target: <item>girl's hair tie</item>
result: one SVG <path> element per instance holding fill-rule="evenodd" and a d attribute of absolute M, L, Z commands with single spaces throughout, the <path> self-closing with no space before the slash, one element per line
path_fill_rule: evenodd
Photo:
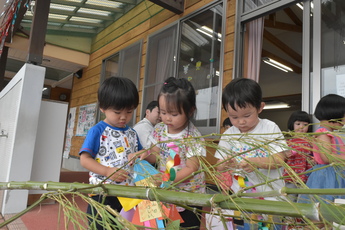
<path fill-rule="evenodd" d="M 166 82 L 164 82 L 164 85 L 169 84 Z"/>

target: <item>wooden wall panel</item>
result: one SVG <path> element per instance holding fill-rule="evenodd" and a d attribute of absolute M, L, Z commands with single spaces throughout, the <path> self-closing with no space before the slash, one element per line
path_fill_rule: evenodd
<path fill-rule="evenodd" d="M 227 16 L 234 16 L 236 12 L 236 1 L 234 0 L 228 0 L 227 3 Z"/>
<path fill-rule="evenodd" d="M 230 52 L 225 53 L 224 58 L 224 71 L 225 71 L 229 70 L 233 68 L 233 53 L 232 51 Z"/>
<path fill-rule="evenodd" d="M 181 18 L 202 8 L 206 5 L 212 2 L 212 0 L 186 0 L 185 11 L 183 14 L 177 15 L 150 2 L 142 2 L 128 13 L 116 21 L 96 36 L 93 41 L 89 65 L 88 67 L 83 69 L 83 77 L 79 79 L 74 80 L 70 103 L 71 107 L 77 107 L 77 111 L 76 118 L 78 118 L 78 109 L 80 106 L 97 102 L 97 94 L 102 66 L 102 60 L 110 56 L 124 48 L 132 44 L 141 40 L 143 41 L 141 66 L 140 71 L 140 79 L 138 89 L 141 103 L 142 91 L 144 81 L 147 46 L 147 39 L 149 35 L 173 23 Z M 235 0 L 228 0 L 227 5 L 225 40 L 224 67 L 224 85 L 230 81 L 232 77 L 234 41 L 235 5 Z M 84 137 L 79 137 L 73 136 L 70 154 L 77 157 L 79 149 L 84 141 Z M 138 122 L 141 118 L 140 112 L 141 110 L 141 104 L 138 105 L 136 118 Z M 226 116 L 223 110 L 221 123 Z"/>
<path fill-rule="evenodd" d="M 142 26 L 140 24 L 148 20 L 154 15 L 163 10 L 163 8 L 150 2 L 144 1 L 137 6 L 129 12 L 97 35 L 95 39 L 91 48 L 92 52 L 93 52 L 104 46 L 108 44 L 114 40 L 131 31 L 135 28 Z"/>
<path fill-rule="evenodd" d="M 151 6 L 156 5 L 153 3 L 148 1 L 146 2 L 142 2 L 126 14 L 117 20 L 112 24 L 102 31 L 95 37 L 94 42 L 96 43 L 100 40 L 107 36 L 108 34 L 116 29 L 120 26 L 126 24 L 127 21 L 144 11 L 148 11 L 152 14 L 156 13 L 151 10 L 150 9 Z M 160 8 L 160 10 L 163 10 L 163 8 Z"/>
<path fill-rule="evenodd" d="M 53 100 L 63 101 L 68 102 L 70 100 L 71 94 L 71 90 L 69 89 L 58 87 L 54 87 L 56 88 L 51 88 L 50 99 Z M 65 100 L 60 100 L 60 96 L 61 94 L 65 94 L 67 96 Z"/>
<path fill-rule="evenodd" d="M 226 18 L 227 16 L 225 28 L 226 28 L 225 34 L 226 34 L 225 40 L 224 55 L 224 62 L 223 83 L 223 87 L 224 87 L 231 81 L 233 77 L 233 73 L 232 68 L 233 70 L 234 50 L 234 38 L 236 17 L 235 12 L 236 14 L 236 1 L 234 0 L 228 0 L 227 3 Z M 221 121 L 220 126 L 222 125 L 223 121 L 227 116 L 227 115 L 224 109 L 222 109 L 220 123 Z M 225 131 L 222 127 L 221 132 Z"/>
<path fill-rule="evenodd" d="M 224 45 L 224 52 L 227 53 L 233 51 L 234 47 L 234 33 L 229 34 L 227 36 L 227 40 L 225 41 L 227 41 Z"/>
<path fill-rule="evenodd" d="M 227 23 L 226 32 L 227 36 L 229 34 L 231 34 L 235 32 L 235 16 L 231 16 L 227 18 Z"/>

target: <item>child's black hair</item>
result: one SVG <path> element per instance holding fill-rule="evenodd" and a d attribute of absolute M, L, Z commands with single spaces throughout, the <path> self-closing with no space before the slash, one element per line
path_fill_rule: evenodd
<path fill-rule="evenodd" d="M 333 94 L 329 94 L 321 98 L 316 107 L 314 113 L 315 117 L 320 121 L 325 120 L 340 119 L 344 117 L 345 113 L 345 98 L 339 95 Z"/>
<path fill-rule="evenodd" d="M 151 113 L 153 109 L 157 107 L 158 107 L 158 102 L 156 101 L 152 101 L 147 105 L 146 110 L 150 110 Z"/>
<path fill-rule="evenodd" d="M 161 96 L 165 96 L 168 112 L 172 112 L 175 108 L 181 115 L 184 111 L 189 120 L 194 115 L 196 108 L 196 96 L 194 88 L 190 82 L 187 79 L 183 78 L 178 79 L 173 77 L 169 77 L 164 83 L 158 96 L 158 103 Z"/>
<path fill-rule="evenodd" d="M 309 124 L 311 123 L 311 117 L 307 112 L 303 111 L 294 111 L 290 116 L 288 120 L 288 128 L 290 131 L 294 131 L 294 122 L 297 121 L 307 122 Z M 311 125 L 308 125 L 308 132 L 310 132 L 312 131 L 312 127 Z"/>
<path fill-rule="evenodd" d="M 158 107 L 158 102 L 154 100 L 155 101 L 152 101 L 147 105 L 146 110 L 149 110 L 151 113 L 153 109 L 157 107 Z M 144 113 L 143 114 L 142 118 L 145 118 L 146 116 L 146 112 Z"/>
<path fill-rule="evenodd" d="M 246 108 L 249 104 L 257 109 L 261 109 L 262 97 L 262 91 L 260 85 L 255 81 L 250 79 L 244 78 L 238 78 L 233 80 L 227 84 L 223 91 L 222 98 L 222 103 L 223 107 L 227 112 L 227 105 L 230 105 L 232 109 L 236 110 L 234 105 L 236 105 L 240 108 Z"/>
<path fill-rule="evenodd" d="M 109 109 L 121 110 L 124 109 L 133 109 L 137 108 L 139 101 L 139 97 L 137 89 L 134 83 L 130 79 L 121 77 L 110 77 L 105 80 L 100 86 L 98 91 L 98 95 L 99 107 L 104 110 Z"/>
<path fill-rule="evenodd" d="M 231 128 L 232 124 L 229 117 L 228 117 L 224 119 L 223 122 L 222 126 L 224 127 L 229 126 L 230 126 Z"/>

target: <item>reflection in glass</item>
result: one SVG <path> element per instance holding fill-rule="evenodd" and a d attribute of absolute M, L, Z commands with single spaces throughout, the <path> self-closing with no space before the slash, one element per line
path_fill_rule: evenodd
<path fill-rule="evenodd" d="M 152 100 L 156 100 L 159 92 L 164 81 L 166 79 L 169 77 L 174 76 L 176 49 L 177 24 L 167 29 L 154 35 L 149 37 L 148 42 L 146 65 L 145 81 L 143 95 L 143 100 L 141 108 L 142 110 L 142 114 L 145 114 L 145 108 Z"/>
<path fill-rule="evenodd" d="M 181 42 L 179 54 L 178 73 L 178 77 L 183 78 L 187 78 L 193 85 L 197 93 L 197 114 L 194 122 L 198 128 L 203 133 L 216 132 L 217 118 L 217 112 L 221 109 L 218 104 L 220 57 L 222 33 L 222 5 L 220 4 L 182 22 L 181 27 Z"/>
<path fill-rule="evenodd" d="M 257 8 L 263 5 L 267 4 L 271 2 L 275 1 L 277 0 L 244 0 L 243 3 L 243 12 L 246 12 Z"/>
<path fill-rule="evenodd" d="M 326 1 L 322 1 L 321 8 L 321 64 L 322 72 L 321 70 L 322 84 L 322 96 L 331 93 L 335 93 L 345 97 L 345 1 L 337 0 L 328 0 Z"/>
<path fill-rule="evenodd" d="M 128 78 L 133 81 L 133 83 L 137 85 L 137 89 L 138 88 L 140 68 L 141 52 L 141 43 L 136 43 L 107 58 L 103 62 L 103 71 L 100 83 L 106 79 L 110 77 L 117 76 Z M 135 112 L 132 119 L 133 120 L 127 124 L 131 126 L 135 123 L 135 119 L 136 115 L 135 116 Z M 100 114 L 98 121 L 105 118 L 104 114 Z"/>

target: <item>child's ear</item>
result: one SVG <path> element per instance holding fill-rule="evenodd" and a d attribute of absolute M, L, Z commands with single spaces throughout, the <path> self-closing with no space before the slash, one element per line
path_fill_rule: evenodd
<path fill-rule="evenodd" d="M 259 107 L 258 114 L 260 114 L 265 106 L 265 102 L 261 102 L 260 109 Z"/>

